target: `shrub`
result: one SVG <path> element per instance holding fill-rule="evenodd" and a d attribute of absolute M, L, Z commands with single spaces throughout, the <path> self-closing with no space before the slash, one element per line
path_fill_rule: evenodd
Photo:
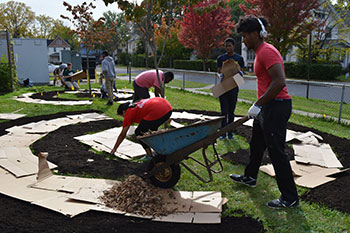
<path fill-rule="evenodd" d="M 12 88 L 11 87 L 10 67 L 5 57 L 6 56 L 3 56 L 0 61 L 0 91 L 1 93 L 10 92 Z M 12 75 L 15 76 L 15 73 L 13 69 Z"/>
<path fill-rule="evenodd" d="M 177 69 L 192 70 L 203 71 L 203 60 L 193 60 L 195 61 L 187 60 L 174 60 L 174 68 Z M 216 62 L 216 60 L 208 60 L 206 64 L 206 68 L 208 71 L 215 72 L 217 71 Z"/>
<path fill-rule="evenodd" d="M 342 74 L 342 69 L 341 65 L 337 64 L 310 64 L 310 80 L 335 80 L 336 77 Z M 306 63 L 286 62 L 288 63 L 284 63 L 286 76 L 289 78 L 294 78 L 307 80 L 308 72 L 308 64 Z"/>

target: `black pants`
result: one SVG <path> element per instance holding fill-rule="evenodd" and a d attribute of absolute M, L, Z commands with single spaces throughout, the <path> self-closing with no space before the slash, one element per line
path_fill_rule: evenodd
<path fill-rule="evenodd" d="M 133 96 L 133 102 L 136 102 L 140 100 L 141 99 L 146 99 L 150 98 L 150 96 L 148 88 L 138 86 L 136 83 L 135 79 L 133 82 L 134 93 Z"/>
<path fill-rule="evenodd" d="M 219 97 L 221 110 L 221 115 L 225 117 L 222 121 L 221 123 L 221 127 L 223 128 L 234 121 L 234 112 L 236 107 L 236 103 L 237 101 L 239 88 L 237 87 L 225 93 Z M 227 134 L 232 135 L 232 131 Z"/>
<path fill-rule="evenodd" d="M 142 120 L 138 126 L 135 131 L 135 135 L 138 136 L 142 135 L 150 130 L 153 131 L 159 130 L 158 129 L 158 127 L 168 120 L 170 117 L 172 113 L 172 110 L 171 110 L 160 118 L 152 121 Z M 143 148 L 150 148 L 146 144 L 141 141 L 139 141 Z"/>
<path fill-rule="evenodd" d="M 292 100 L 272 100 L 271 102 L 263 106 L 261 113 L 258 120 L 254 120 L 251 140 L 250 145 L 250 160 L 245 170 L 245 175 L 250 177 L 257 178 L 258 173 L 262 160 L 265 149 L 267 148 L 273 166 L 275 171 L 277 183 L 283 199 L 287 201 L 293 201 L 298 200 L 298 196 L 288 156 L 285 152 L 285 144 L 287 123 L 292 111 Z"/>

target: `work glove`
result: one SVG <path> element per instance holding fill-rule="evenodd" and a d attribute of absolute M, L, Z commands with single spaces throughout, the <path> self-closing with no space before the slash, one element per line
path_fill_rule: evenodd
<path fill-rule="evenodd" d="M 259 114 L 260 114 L 261 110 L 262 107 L 258 105 L 255 102 L 250 108 L 248 111 L 248 118 L 251 119 L 257 119 Z"/>
<path fill-rule="evenodd" d="M 224 78 L 224 74 L 222 73 L 217 73 L 217 77 L 220 79 L 223 79 Z"/>

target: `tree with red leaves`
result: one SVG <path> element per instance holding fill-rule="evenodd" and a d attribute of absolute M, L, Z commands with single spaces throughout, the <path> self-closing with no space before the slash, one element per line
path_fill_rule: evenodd
<path fill-rule="evenodd" d="M 297 46 L 305 43 L 305 39 L 320 22 L 313 16 L 313 10 L 318 8 L 320 5 L 320 0 L 296 0 L 292 1 L 288 0 L 245 0 L 245 4 L 240 5 L 240 7 L 246 16 L 250 14 L 257 16 L 263 16 L 269 21 L 270 25 L 268 28 L 269 35 L 266 40 L 275 46 L 280 52 L 282 56 L 286 55 L 293 45 Z"/>
<path fill-rule="evenodd" d="M 224 39 L 231 34 L 234 27 L 234 22 L 231 20 L 230 9 L 227 5 L 227 1 L 217 0 L 206 0 L 185 9 L 183 19 L 180 23 L 181 30 L 178 36 L 180 42 L 185 45 L 185 47 L 194 49 L 199 57 L 203 59 L 203 70 L 206 70 L 205 64 L 209 56 L 212 49 L 220 46 L 224 43 Z"/>
<path fill-rule="evenodd" d="M 62 15 L 60 17 L 69 21 L 73 24 L 74 28 L 71 32 L 78 35 L 82 44 L 83 44 L 86 49 L 87 59 L 87 73 L 89 70 L 89 55 L 90 51 L 95 49 L 99 46 L 102 46 L 112 40 L 113 37 L 115 37 L 116 33 L 113 26 L 111 27 L 106 27 L 104 23 L 105 19 L 101 17 L 96 21 L 93 19 L 91 10 L 96 8 L 91 1 L 88 5 L 85 1 L 80 5 L 73 6 L 66 2 L 63 2 L 64 7 L 65 6 L 67 11 L 71 12 L 72 18 Z M 91 84 L 89 78 L 88 82 L 89 86 L 89 93 L 91 97 Z"/>

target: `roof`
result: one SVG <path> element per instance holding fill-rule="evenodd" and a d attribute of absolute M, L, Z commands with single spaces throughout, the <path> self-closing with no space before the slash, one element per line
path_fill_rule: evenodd
<path fill-rule="evenodd" d="M 65 40 L 59 36 L 55 36 L 57 37 L 53 40 L 47 40 L 47 47 L 64 47 L 69 48 L 71 47 L 67 40 Z"/>

